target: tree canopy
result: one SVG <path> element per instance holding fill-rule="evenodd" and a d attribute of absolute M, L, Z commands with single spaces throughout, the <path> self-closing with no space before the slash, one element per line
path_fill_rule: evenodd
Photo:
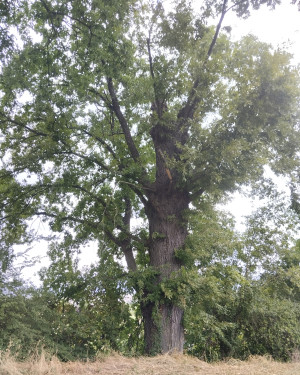
<path fill-rule="evenodd" d="M 2 18 L 1 29 L 0 128 L 1 142 L 0 200 L 1 214 L 1 248 L 8 253 L 13 244 L 32 241 L 38 234 L 31 229 L 32 220 L 40 219 L 48 222 L 52 233 L 63 233 L 64 237 L 61 248 L 75 248 L 91 240 L 106 244 L 112 254 L 125 258 L 139 302 L 144 322 L 146 352 L 152 353 L 183 349 L 183 316 L 184 304 L 175 293 L 169 293 L 169 284 L 175 285 L 174 290 L 191 283 L 188 264 L 188 234 L 193 214 L 245 184 L 259 181 L 267 164 L 277 173 L 289 175 L 296 184 L 299 176 L 299 71 L 289 63 L 292 56 L 248 36 L 233 44 L 222 24 L 227 12 L 235 12 L 240 17 L 248 17 L 251 11 L 265 4 L 271 8 L 279 4 L 279 0 L 203 1 L 194 8 L 189 2 L 177 0 L 169 8 L 164 1 L 108 0 L 55 0 L 14 0 L 4 1 L 0 7 Z M 216 19 L 216 27 L 209 25 L 210 16 Z"/>

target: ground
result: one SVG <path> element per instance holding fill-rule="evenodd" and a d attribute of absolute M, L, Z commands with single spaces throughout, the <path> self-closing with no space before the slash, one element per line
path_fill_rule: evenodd
<path fill-rule="evenodd" d="M 37 359 L 33 359 L 25 363 L 16 362 L 15 360 L 4 353 L 0 358 L 0 375 L 67 375 L 163 375 L 300 375 L 300 362 L 297 361 L 289 363 L 279 363 L 265 357 L 255 357 L 251 358 L 247 361 L 242 361 L 231 359 L 227 361 L 209 364 L 196 358 L 177 354 L 152 357 L 126 358 L 116 354 L 108 356 L 99 357 L 98 361 L 83 363 L 79 362 L 61 363 L 55 358 L 48 360 L 43 355 Z"/>

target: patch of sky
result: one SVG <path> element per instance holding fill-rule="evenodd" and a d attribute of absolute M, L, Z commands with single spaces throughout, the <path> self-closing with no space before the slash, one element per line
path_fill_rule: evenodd
<path fill-rule="evenodd" d="M 19 173 L 15 176 L 15 180 L 24 186 L 31 185 L 32 185 L 38 182 L 39 179 L 37 175 L 30 171 L 24 171 L 20 173 Z"/>
<path fill-rule="evenodd" d="M 247 217 L 251 215 L 254 211 L 262 207 L 267 203 L 268 197 L 262 198 L 257 195 L 253 195 L 252 189 L 248 186 L 242 186 L 239 190 L 231 194 L 230 195 L 228 201 L 220 206 L 220 208 L 230 212 L 234 216 L 236 224 L 236 229 L 240 232 L 245 231 L 246 227 L 246 221 Z M 271 169 L 270 167 L 266 166 L 264 168 L 264 178 L 271 180 L 279 193 L 285 195 L 286 199 L 289 200 L 290 192 L 288 187 L 290 180 L 281 176 L 277 176 Z"/>
<path fill-rule="evenodd" d="M 16 100 L 19 104 L 23 105 L 28 104 L 32 102 L 33 102 L 34 97 L 32 93 L 28 90 L 24 90 L 16 92 Z"/>

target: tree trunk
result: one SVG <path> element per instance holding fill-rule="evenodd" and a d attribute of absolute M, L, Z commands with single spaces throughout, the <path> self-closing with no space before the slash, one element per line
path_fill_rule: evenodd
<path fill-rule="evenodd" d="M 187 227 L 183 217 L 183 213 L 188 207 L 188 195 L 180 191 L 174 191 L 173 186 L 169 186 L 169 188 L 163 192 L 157 193 L 151 197 L 151 203 L 147 211 L 147 215 L 149 220 L 150 240 L 149 255 L 150 253 L 150 264 L 158 273 L 154 284 L 159 287 L 160 283 L 164 282 L 175 276 L 180 269 L 181 265 L 175 255 L 175 251 L 183 247 L 187 234 Z M 161 293 L 161 297 L 156 303 L 152 301 L 147 302 L 147 297 L 141 307 L 144 321 L 145 345 L 145 349 L 146 353 L 151 354 L 164 353 L 172 351 L 182 352 L 184 341 L 183 318 L 183 309 L 175 304 L 172 300 L 174 298 L 169 299 Z"/>
<path fill-rule="evenodd" d="M 141 305 L 144 324 L 144 338 L 145 354 L 152 355 L 163 353 L 172 352 L 172 351 L 183 352 L 184 339 L 183 320 L 183 309 L 171 303 L 167 304 L 160 304 L 157 309 L 154 302 L 149 302 Z"/>

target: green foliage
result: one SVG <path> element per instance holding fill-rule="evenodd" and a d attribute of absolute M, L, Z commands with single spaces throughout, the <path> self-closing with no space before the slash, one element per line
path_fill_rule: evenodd
<path fill-rule="evenodd" d="M 46 291 L 50 289 L 54 299 L 54 308 L 60 317 L 60 324 L 57 328 L 56 334 L 61 344 L 72 347 L 73 356 L 93 356 L 99 351 L 113 350 L 128 353 L 136 349 L 135 324 L 130 305 L 123 300 L 128 292 L 122 268 L 115 262 L 110 254 L 103 254 L 100 263 L 81 273 L 68 255 L 64 257 L 55 258 L 52 253 L 52 263 L 48 270 L 43 270 L 43 287 Z M 54 274 L 54 270 L 59 271 Z"/>
<path fill-rule="evenodd" d="M 46 307 L 53 327 L 44 334 L 65 359 L 70 359 L 63 349 L 71 347 L 70 358 L 107 347 L 125 351 L 138 346 L 140 332 L 133 334 L 133 321 L 139 319 L 138 307 L 131 308 L 123 301 L 127 292 L 134 290 L 135 304 L 147 302 L 159 312 L 159 305 L 188 306 L 187 327 L 198 310 L 203 313 L 195 320 L 200 328 L 206 319 L 212 339 L 211 344 L 199 343 L 194 352 L 212 359 L 235 352 L 233 338 L 241 337 L 234 319 L 241 289 L 251 287 L 259 265 L 266 281 L 274 271 L 281 275 L 285 289 L 297 294 L 296 264 L 286 270 L 279 260 L 288 261 L 289 237 L 280 232 L 283 222 L 276 222 L 276 228 L 264 226 L 261 217 L 268 219 L 269 207 L 250 219 L 244 238 L 238 238 L 229 219 L 215 210 L 216 203 L 243 184 L 261 183 L 266 164 L 279 174 L 295 176 L 299 168 L 299 70 L 291 65 L 291 56 L 283 51 L 275 50 L 250 35 L 233 44 L 222 30 L 223 18 L 230 8 L 226 1 L 203 1 L 197 15 L 189 2 L 177 0 L 169 12 L 162 2 L 127 0 L 56 0 L 12 0 L 1 2 L 0 57 L 4 56 L 0 68 L 0 242 L 2 271 L 9 266 L 13 244 L 31 243 L 39 234 L 32 230 L 32 221 L 45 221 L 58 240 L 49 246 L 51 266 L 42 273 L 44 288 L 51 297 L 51 306 Z M 26 317 L 22 324 L 21 309 L 12 314 L 13 323 L 5 324 L 5 332 L 17 332 L 14 326 L 27 333 L 19 342 L 34 342 L 43 321 L 36 329 L 28 314 L 39 313 L 33 296 L 16 296 L 2 304 L 10 311 L 10 302 L 19 297 Z M 80 273 L 72 253 L 93 239 L 109 252 L 101 255 L 100 263 L 86 273 Z M 279 0 L 250 0 L 237 3 L 230 9 L 240 17 L 248 17 L 250 11 L 265 4 L 273 9 Z M 216 27 L 207 25 L 209 16 L 219 19 Z M 128 269 L 123 269 L 116 261 L 121 258 L 126 258 Z M 187 328 L 189 337 L 195 341 L 191 328 Z M 267 321 L 265 312 L 256 310 Z M 134 230 L 131 221 L 137 218 Z"/>
<path fill-rule="evenodd" d="M 251 355 L 271 354 L 277 360 L 289 360 L 294 350 L 299 347 L 300 320 L 299 241 L 293 242 L 292 231 L 288 231 L 286 227 L 295 228 L 297 222 L 282 197 L 273 191 L 270 197 L 272 204 L 268 203 L 269 210 L 260 207 L 248 220 L 246 231 L 241 235 L 235 234 L 231 222 L 221 213 L 214 211 L 208 201 L 202 203 L 202 215 L 194 214 L 190 221 L 193 225 L 187 246 L 192 246 L 189 251 L 178 251 L 178 258 L 189 255 L 186 266 L 158 285 L 154 283 L 156 271 L 151 269 L 129 273 L 129 278 L 110 252 L 102 250 L 100 263 L 83 272 L 79 271 L 73 254 L 59 245 L 50 247 L 49 251 L 51 266 L 42 272 L 43 288 L 39 291 L 20 289 L 21 283 L 5 284 L 1 295 L 0 312 L 1 339 L 0 346 L 2 350 L 9 348 L 23 359 L 42 346 L 64 360 L 92 357 L 101 352 L 116 350 L 126 354 L 139 354 L 143 351 L 142 319 L 138 301 L 157 303 L 158 299 L 167 303 L 173 302 L 185 308 L 186 352 L 209 361 L 216 361 L 229 356 L 244 359 Z M 124 301 L 137 286 L 140 293 L 129 302 Z M 260 273 L 255 267 L 249 268 L 249 264 L 260 265 Z"/>
<path fill-rule="evenodd" d="M 55 330 L 55 326 L 58 322 L 58 318 L 55 313 L 48 306 L 51 302 L 51 295 L 40 295 L 35 291 L 28 290 L 26 291 L 22 289 L 14 293 L 9 293 L 1 294 L 0 315 L 1 336 L 0 341 L 1 350 L 11 349 L 9 350 L 21 359 L 23 359 L 31 355 L 36 349 L 44 346 L 54 353 L 58 349 L 56 341 L 53 335 Z M 64 348 L 65 354 L 69 351 Z"/>
<path fill-rule="evenodd" d="M 287 295 L 275 296 L 271 291 L 274 287 L 271 279 L 267 280 L 263 279 L 258 282 L 254 280 L 250 282 L 242 279 L 241 275 L 237 273 L 238 278 L 232 279 L 219 275 L 214 279 L 208 275 L 203 281 L 205 288 L 198 301 L 194 299 L 193 304 L 188 307 L 185 318 L 186 336 L 186 352 L 209 361 L 219 360 L 228 357 L 232 357 L 244 359 L 251 355 L 263 355 L 270 354 L 276 359 L 285 361 L 290 359 L 294 350 L 299 347 L 299 332 L 300 328 L 299 319 L 299 301 L 293 300 Z M 285 287 L 277 281 L 276 290 L 280 294 Z M 289 294 L 294 288 L 291 284 L 288 290 Z"/>
<path fill-rule="evenodd" d="M 266 182 L 260 189 L 269 191 L 269 199 L 248 218 L 246 229 L 243 234 L 233 236 L 231 225 L 223 226 L 213 219 L 212 211 L 206 210 L 207 214 L 204 218 L 198 217 L 195 228 L 201 228 L 203 222 L 208 223 L 204 227 L 207 231 L 195 231 L 193 243 L 198 245 L 198 255 L 200 283 L 188 305 L 185 318 L 186 340 L 186 352 L 211 361 L 230 356 L 244 359 L 253 354 L 261 355 L 270 354 L 276 359 L 285 361 L 290 359 L 292 354 L 299 346 L 299 321 L 299 241 L 296 241 L 298 233 L 299 220 L 289 207 L 286 197 L 276 191 L 273 186 Z M 215 238 L 214 244 L 220 243 L 225 250 L 218 253 L 214 247 L 210 245 L 206 248 L 206 243 L 211 237 Z"/>
<path fill-rule="evenodd" d="M 286 173 L 295 167 L 297 162 L 298 134 L 296 130 L 299 80 L 297 69 L 290 66 L 290 56 L 282 51 L 273 51 L 266 45 L 249 36 L 237 43 L 231 43 L 225 35 L 220 34 L 208 60 L 207 54 L 216 30 L 206 25 L 205 17 L 214 12 L 221 12 L 223 2 L 204 2 L 203 16 L 195 17 L 191 5 L 179 0 L 171 12 L 164 11 L 162 3 L 153 8 L 148 4 L 125 0 L 117 3 L 102 1 L 84 2 L 61 0 L 55 3 L 22 1 L 19 8 L 16 1 L 3 5 L 3 12 L 8 15 L 4 22 L 17 25 L 23 45 L 12 53 L 1 69 L 1 157 L 3 161 L 1 176 L 2 233 L 7 242 L 28 241 L 27 219 L 41 217 L 49 221 L 53 231 L 60 232 L 73 229 L 79 241 L 95 239 L 100 241 L 101 234 L 112 235 L 114 229 L 122 227 L 121 215 L 124 210 L 124 197 L 130 198 L 138 217 L 144 216 L 145 197 L 155 179 L 156 167 L 156 152 L 150 131 L 157 113 L 149 110 L 154 101 L 160 101 L 168 107 L 160 121 L 171 131 L 195 81 L 201 83 L 195 90 L 195 114 L 184 125 L 189 136 L 187 142 L 175 141 L 179 155 L 168 155 L 168 165 L 177 172 L 176 185 L 188 192 L 197 205 L 200 191 L 221 196 L 224 192 L 236 189 L 238 184 L 258 179 L 262 174 L 264 164 L 269 163 L 279 172 Z M 116 93 L 139 157 L 139 162 L 134 161 L 118 116 L 113 110 L 107 87 L 107 76 L 114 80 Z M 247 15 L 250 8 L 258 8 L 264 1 L 239 3 L 233 10 L 241 16 Z M 146 30 L 150 30 L 150 45 L 152 53 L 152 71 L 147 61 Z M 277 1 L 267 3 L 272 7 Z M 119 236 L 113 236 L 116 244 Z"/>
<path fill-rule="evenodd" d="M 299 319 L 299 302 L 294 302 L 287 298 L 283 299 L 271 297 L 265 292 L 264 286 L 259 290 L 254 290 L 253 297 L 246 316 L 243 322 L 239 321 L 239 326 L 241 342 L 241 348 L 237 347 L 235 349 L 238 355 L 244 357 L 250 354 L 256 354 L 260 355 L 271 354 L 274 359 L 286 361 L 290 359 L 293 352 L 300 345 L 299 334 L 300 330 Z"/>
<path fill-rule="evenodd" d="M 96 267 L 77 279 L 77 284 L 73 282 L 73 289 L 68 289 L 68 297 L 63 296 L 53 288 L 50 292 L 47 288 L 39 290 L 31 290 L 21 289 L 17 292 L 1 294 L 0 299 L 0 325 L 1 329 L 0 342 L 1 351 L 8 349 L 22 360 L 33 354 L 35 350 L 43 348 L 49 352 L 57 355 L 63 360 L 74 360 L 78 358 L 94 358 L 98 352 L 114 350 L 129 354 L 139 350 L 139 330 L 136 324 L 132 309 L 129 304 L 123 301 L 121 288 L 116 286 L 118 281 L 110 278 L 115 276 L 110 269 L 110 274 L 103 275 L 101 267 Z M 84 282 L 84 291 L 80 284 Z"/>

